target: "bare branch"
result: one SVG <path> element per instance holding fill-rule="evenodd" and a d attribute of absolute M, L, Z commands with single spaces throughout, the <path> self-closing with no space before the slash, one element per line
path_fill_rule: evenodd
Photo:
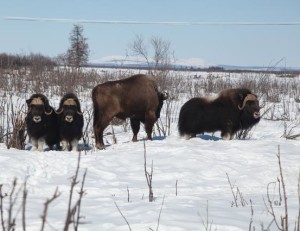
<path fill-rule="evenodd" d="M 48 208 L 50 203 L 52 202 L 62 194 L 59 192 L 58 191 L 58 187 L 56 187 L 56 189 L 53 195 L 49 200 L 48 198 L 44 204 L 44 209 L 42 217 L 41 215 L 42 221 L 41 231 L 45 230 L 44 229 L 47 217 Z"/>
<path fill-rule="evenodd" d="M 130 231 L 131 231 L 131 228 L 129 223 L 126 218 L 121 211 L 116 202 L 115 200 L 114 203 L 119 212 L 127 224 L 129 228 Z"/>

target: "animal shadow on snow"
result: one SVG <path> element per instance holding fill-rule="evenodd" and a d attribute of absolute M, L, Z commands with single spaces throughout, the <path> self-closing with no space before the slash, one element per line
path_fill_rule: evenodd
<path fill-rule="evenodd" d="M 89 151 L 93 149 L 93 147 L 89 144 L 79 143 L 78 146 L 78 151 Z M 30 151 L 32 147 L 32 145 L 31 144 L 27 144 L 25 147 L 25 150 Z M 62 151 L 61 146 L 57 148 L 55 147 L 56 148 L 52 151 Z M 46 151 L 50 151 L 49 147 L 45 145 L 45 147 L 43 151 L 46 152 Z"/>
<path fill-rule="evenodd" d="M 215 135 L 202 134 L 200 135 L 195 136 L 198 137 L 201 139 L 206 140 L 210 140 L 215 141 L 222 140 L 222 138 L 214 136 Z"/>

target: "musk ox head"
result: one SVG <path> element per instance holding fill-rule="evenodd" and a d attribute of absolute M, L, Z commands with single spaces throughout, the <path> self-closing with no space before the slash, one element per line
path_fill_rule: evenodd
<path fill-rule="evenodd" d="M 260 111 L 261 107 L 259 106 L 259 102 L 256 95 L 251 93 L 250 93 L 246 95 L 247 96 L 241 95 L 242 100 L 242 104 L 240 105 L 238 105 L 238 109 L 243 112 L 243 114 L 248 116 L 248 117 L 253 119 L 255 120 L 259 120 L 260 118 Z"/>
<path fill-rule="evenodd" d="M 26 101 L 28 108 L 28 114 L 32 119 L 34 123 L 40 123 L 43 119 L 44 117 L 52 114 L 53 112 L 53 110 L 49 103 L 48 99 L 42 94 L 34 94 Z"/>
<path fill-rule="evenodd" d="M 63 117 L 62 119 L 66 122 L 68 123 L 72 123 L 73 122 L 76 115 L 83 116 L 83 114 L 81 111 L 81 109 L 79 101 L 75 94 L 71 93 L 68 93 L 61 99 L 59 109 L 55 112 L 59 115 Z"/>

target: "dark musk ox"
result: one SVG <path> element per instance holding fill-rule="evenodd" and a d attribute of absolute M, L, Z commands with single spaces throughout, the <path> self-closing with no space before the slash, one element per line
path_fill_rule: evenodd
<path fill-rule="evenodd" d="M 33 94 L 26 102 L 28 107 L 28 111 L 25 120 L 26 122 L 27 132 L 31 140 L 32 146 L 32 151 L 43 151 L 44 145 L 46 143 L 51 151 L 56 144 L 59 149 L 59 138 L 58 123 L 57 116 L 54 109 L 50 106 L 47 97 L 42 94 Z"/>
<path fill-rule="evenodd" d="M 80 103 L 76 95 L 72 93 L 66 93 L 60 101 L 59 107 L 57 111 L 59 122 L 59 129 L 60 139 L 62 143 L 62 150 L 65 151 L 69 150 L 70 151 L 78 151 L 78 142 L 83 134 L 82 130 L 83 130 L 84 123 L 83 112 L 82 114 Z"/>
<path fill-rule="evenodd" d="M 116 117 L 120 119 L 130 118 L 130 121 L 133 133 L 132 141 L 137 141 L 137 137 L 140 127 L 140 122 L 144 123 L 148 139 L 152 140 L 152 131 L 154 124 L 160 116 L 160 113 L 163 103 L 167 96 L 159 91 L 156 82 L 153 77 L 140 74 L 123 79 L 114 81 L 110 81 L 97 85 L 92 91 L 92 97 L 94 109 L 94 120 L 93 124 L 96 144 L 97 148 L 102 149 L 105 147 L 103 141 L 103 134 L 104 130 L 109 124 L 113 117 Z"/>
<path fill-rule="evenodd" d="M 221 131 L 221 135 L 224 140 L 232 139 L 237 131 L 250 128 L 259 122 L 260 118 L 260 109 L 259 102 L 256 95 L 247 89 L 239 88 L 237 89 L 227 89 L 220 92 L 217 97 L 213 98 L 206 97 L 194 98 L 187 101 L 181 108 L 179 116 L 178 129 L 181 136 L 184 136 L 188 139 L 204 132 L 210 132 Z"/>

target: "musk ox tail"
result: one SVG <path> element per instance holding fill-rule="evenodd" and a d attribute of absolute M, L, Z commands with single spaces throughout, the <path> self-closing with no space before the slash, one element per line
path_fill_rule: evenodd
<path fill-rule="evenodd" d="M 160 113 L 163 105 L 163 101 L 167 99 L 168 98 L 168 94 L 166 92 L 162 93 L 157 91 L 159 101 L 158 106 L 156 110 L 156 119 L 160 118 Z"/>

